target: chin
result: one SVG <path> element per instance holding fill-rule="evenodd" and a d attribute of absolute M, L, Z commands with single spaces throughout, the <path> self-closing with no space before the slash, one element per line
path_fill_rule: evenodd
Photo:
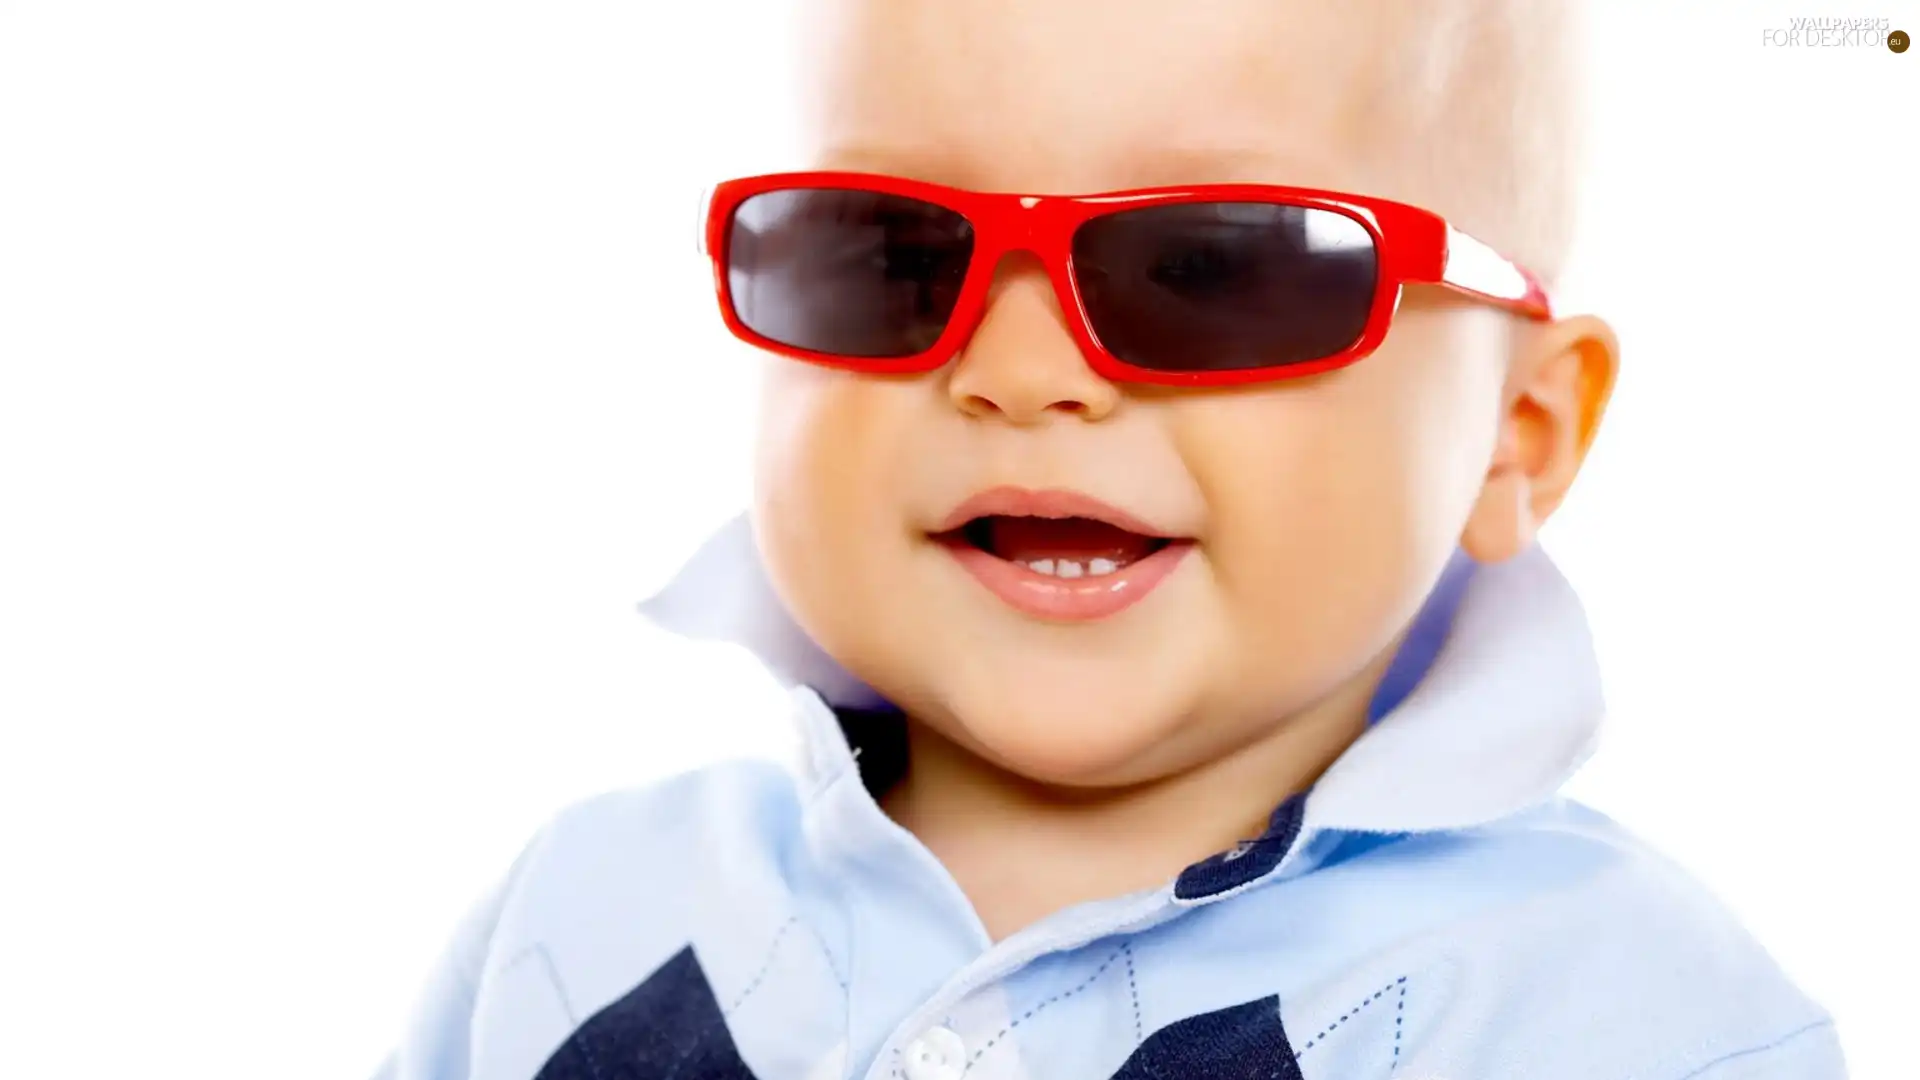
<path fill-rule="evenodd" d="M 998 681 L 991 687 L 956 695 L 948 722 L 959 729 L 953 732 L 968 748 L 1007 770 L 1037 783 L 1076 787 L 1120 786 L 1155 778 L 1151 763 L 1165 748 L 1187 711 L 1164 688 L 1117 682 L 1091 687 L 1075 679 L 1038 679 L 1028 676 Z"/>

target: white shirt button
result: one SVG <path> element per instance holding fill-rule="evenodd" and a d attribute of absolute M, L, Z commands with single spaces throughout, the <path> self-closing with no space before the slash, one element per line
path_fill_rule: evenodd
<path fill-rule="evenodd" d="M 966 1066 L 966 1048 L 959 1035 L 945 1027 L 935 1027 L 914 1040 L 903 1050 L 906 1080 L 958 1080 Z"/>

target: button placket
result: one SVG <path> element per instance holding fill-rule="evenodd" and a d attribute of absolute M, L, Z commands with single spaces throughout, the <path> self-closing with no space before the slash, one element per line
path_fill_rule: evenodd
<path fill-rule="evenodd" d="M 907 1080 L 958 1080 L 965 1071 L 967 1048 L 960 1036 L 948 1027 L 941 1026 L 930 1029 L 910 1042 L 902 1051 L 904 1072 Z"/>
<path fill-rule="evenodd" d="M 873 1060 L 866 1080 L 922 1080 L 921 1075 L 910 1071 L 910 1059 L 923 1061 L 932 1080 L 946 1080 L 937 1067 L 942 1061 L 956 1063 L 959 1075 L 986 1080 L 986 1076 L 1025 1076 L 1015 1065 L 1010 1072 L 993 1062 L 1000 1053 L 1017 1054 L 1002 1037 L 1016 1027 L 1001 983 L 1038 957 L 1073 952 L 1098 938 L 1134 934 L 1180 915 L 1184 910 L 1168 889 L 1092 903 L 1074 917 L 1043 927 L 1043 932 L 1025 931 L 997 944 L 957 974 L 941 990 L 895 1028 L 895 1034 Z M 920 1055 L 920 1049 L 936 1050 L 935 1039 L 947 1052 Z M 944 1030 L 952 1041 L 936 1033 Z M 979 1069 L 992 1065 L 984 1076 Z M 966 1032 L 971 1044 L 958 1033 Z"/>

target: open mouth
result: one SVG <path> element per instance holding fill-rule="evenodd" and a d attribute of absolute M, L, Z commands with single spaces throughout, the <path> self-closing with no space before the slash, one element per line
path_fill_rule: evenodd
<path fill-rule="evenodd" d="M 949 544 L 964 545 L 1040 575 L 1067 580 L 1108 577 L 1161 551 L 1175 542 L 1173 538 L 1144 535 L 1108 522 L 1087 517 L 1047 517 L 992 514 L 977 517 L 938 538 Z"/>
<path fill-rule="evenodd" d="M 1077 622 L 1109 618 L 1141 601 L 1171 575 L 1195 547 L 1194 539 L 1158 533 L 1153 525 L 1099 499 L 1065 490 L 1034 491 L 1003 486 L 975 495 L 953 511 L 932 536 L 968 574 L 1012 609 L 1030 617 L 1053 622 Z"/>
<path fill-rule="evenodd" d="M 1152 533 L 1153 526 L 1103 502 L 1071 492 L 1033 492 L 1002 487 L 975 497 L 956 510 L 932 538 L 949 552 L 961 568 L 1012 609 L 1047 622 L 1077 622 L 1109 618 L 1139 602 L 1170 577 L 1196 545 L 1194 539 Z"/>

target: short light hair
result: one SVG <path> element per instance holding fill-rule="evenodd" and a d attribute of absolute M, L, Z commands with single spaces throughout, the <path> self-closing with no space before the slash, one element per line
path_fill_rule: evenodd
<path fill-rule="evenodd" d="M 1407 27 L 1398 43 L 1381 46 L 1403 50 L 1407 63 L 1383 65 L 1380 92 L 1393 98 L 1395 106 L 1377 111 L 1402 126 L 1372 144 L 1372 152 L 1383 156 L 1381 176 L 1398 177 L 1413 190 L 1408 201 L 1422 201 L 1525 265 L 1550 284 L 1561 277 L 1573 240 L 1586 153 L 1584 11 L 1574 0 L 1455 0 L 1417 7 L 1393 0 L 1353 3 L 1353 16 Z M 1408 18 L 1423 7 L 1425 18 Z"/>

